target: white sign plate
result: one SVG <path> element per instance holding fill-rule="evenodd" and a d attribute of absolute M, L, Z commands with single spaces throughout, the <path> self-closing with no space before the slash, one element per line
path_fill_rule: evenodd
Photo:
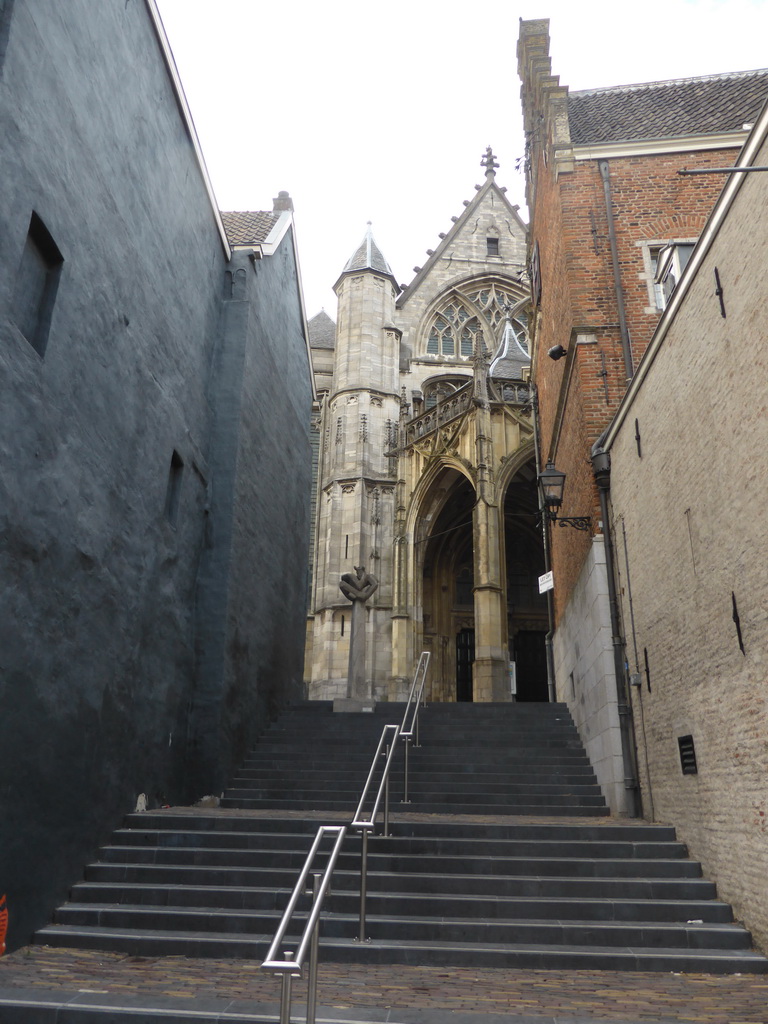
<path fill-rule="evenodd" d="M 542 594 L 548 591 L 553 590 L 554 586 L 553 575 L 553 571 L 550 571 L 538 577 L 539 589 L 539 593 Z"/>

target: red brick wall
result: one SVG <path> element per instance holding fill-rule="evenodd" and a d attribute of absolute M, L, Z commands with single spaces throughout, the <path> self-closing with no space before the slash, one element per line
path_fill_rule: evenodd
<path fill-rule="evenodd" d="M 593 515 L 596 530 L 599 507 L 589 460 L 591 446 L 611 420 L 626 388 L 626 375 L 613 273 L 603 182 L 597 160 L 576 162 L 572 171 L 561 172 L 557 179 L 539 152 L 534 167 L 536 189 L 531 221 L 531 245 L 538 241 L 541 267 L 542 295 L 535 335 L 534 375 L 538 386 L 543 459 L 552 458 L 567 477 L 562 515 Z M 677 170 L 686 167 L 726 166 L 734 162 L 735 149 L 620 158 L 609 160 L 611 197 L 627 323 L 635 368 L 646 348 L 659 317 L 651 307 L 641 243 L 649 239 L 655 242 L 698 236 L 724 184 L 723 175 L 679 176 Z M 553 566 L 556 578 L 556 618 L 567 603 L 589 547 L 589 537 L 569 529 L 553 529 Z M 560 344 L 569 350 L 568 357 L 555 362 L 545 355 L 550 347 Z M 594 343 L 576 345 L 575 331 L 593 335 Z M 560 433 L 554 437 L 559 415 Z"/>

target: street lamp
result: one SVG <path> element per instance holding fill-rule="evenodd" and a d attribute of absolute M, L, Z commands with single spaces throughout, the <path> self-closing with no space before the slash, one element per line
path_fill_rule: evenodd
<path fill-rule="evenodd" d="M 562 500 L 566 474 L 556 469 L 554 463 L 550 461 L 546 464 L 546 468 L 539 474 L 538 478 L 543 512 L 549 521 L 555 523 L 562 527 L 569 526 L 581 531 L 589 531 L 591 527 L 591 517 L 558 517 L 556 510 L 562 505 Z"/>

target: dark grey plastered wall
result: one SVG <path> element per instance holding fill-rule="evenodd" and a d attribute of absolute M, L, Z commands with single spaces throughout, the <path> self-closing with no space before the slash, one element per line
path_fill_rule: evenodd
<path fill-rule="evenodd" d="M 298 276 L 290 230 L 272 258 L 252 262 L 243 252 L 233 254 L 231 270 L 235 283 L 222 308 L 222 343 L 216 353 L 211 402 L 216 411 L 211 447 L 212 475 L 211 506 L 214 515 L 215 543 L 205 549 L 201 570 L 197 615 L 198 681 L 192 723 L 194 752 L 189 771 L 196 791 L 210 784 L 218 794 L 229 772 L 254 741 L 258 728 L 284 704 L 302 695 L 304 595 L 308 550 L 311 461 L 309 442 L 310 374 L 298 294 Z"/>
<path fill-rule="evenodd" d="M 230 586 L 230 567 L 254 562 L 248 552 L 238 550 L 250 510 L 237 504 L 260 485 L 241 481 L 240 472 L 263 471 L 263 461 L 240 462 L 241 430 L 260 415 L 255 382 L 226 441 L 217 433 L 218 355 L 228 343 L 223 294 L 227 263 L 210 204 L 145 5 L 141 0 L 15 0 L 0 82 L 0 723 L 0 892 L 8 891 L 11 947 L 24 942 L 81 872 L 84 859 L 143 792 L 151 805 L 188 799 L 217 786 L 234 755 L 227 740 L 239 730 L 242 743 L 259 731 L 264 700 L 253 692 L 272 640 L 249 636 L 255 613 L 236 610 L 245 588 Z M 13 322 L 15 278 L 32 211 L 41 217 L 64 257 L 45 357 L 41 358 Z M 231 707 L 210 748 L 207 769 L 190 782 L 191 707 L 201 690 L 228 696 Z M 217 641 L 228 656 L 217 668 L 201 660 L 197 634 L 203 610 L 221 599 L 229 609 Z M 219 489 L 217 460 L 227 461 L 227 444 L 237 450 L 229 492 L 232 541 L 211 573 L 202 571 L 217 549 L 217 518 L 227 516 L 227 487 Z M 285 403 L 308 401 L 308 369 L 301 365 L 302 346 L 289 334 L 287 368 L 297 376 L 284 390 Z M 165 516 L 166 487 L 173 450 L 183 459 L 178 518 L 172 525 Z M 269 545 L 276 566 L 289 558 L 295 541 L 278 530 Z M 293 455 L 297 502 L 309 461 L 298 444 Z M 245 351 L 258 350 L 267 332 L 247 328 Z M 301 646 L 301 630 L 282 639 L 287 651 Z M 273 438 L 267 425 L 261 456 L 268 464 Z M 279 352 L 264 357 L 280 379 Z M 229 656 L 236 642 L 249 651 L 245 660 Z M 239 714 L 252 714 L 245 727 L 236 724 Z M 291 660 L 268 660 L 290 671 Z"/>

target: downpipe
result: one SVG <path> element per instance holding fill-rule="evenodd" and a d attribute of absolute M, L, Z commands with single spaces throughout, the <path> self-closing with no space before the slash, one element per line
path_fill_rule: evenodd
<path fill-rule="evenodd" d="M 636 818 L 642 815 L 631 702 L 628 687 L 623 638 L 621 634 L 619 606 L 615 580 L 615 560 L 610 526 L 608 502 L 610 487 L 610 453 L 601 448 L 599 439 L 593 448 L 591 457 L 593 472 L 599 494 L 606 562 L 616 693 L 625 788 L 627 795 L 627 808 L 630 817 Z"/>

